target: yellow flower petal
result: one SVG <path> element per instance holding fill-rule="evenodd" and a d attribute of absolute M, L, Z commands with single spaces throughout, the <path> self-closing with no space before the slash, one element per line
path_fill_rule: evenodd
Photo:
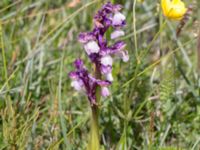
<path fill-rule="evenodd" d="M 165 16 L 170 19 L 175 20 L 180 20 L 185 14 L 187 10 L 187 8 L 185 6 L 184 2 L 183 2 L 180 0 L 161 0 L 161 5 L 163 12 L 164 16 Z"/>

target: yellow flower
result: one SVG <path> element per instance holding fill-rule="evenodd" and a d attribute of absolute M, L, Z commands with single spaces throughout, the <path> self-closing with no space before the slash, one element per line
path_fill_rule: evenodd
<path fill-rule="evenodd" d="M 183 17 L 187 10 L 187 8 L 185 6 L 184 2 L 183 2 L 180 0 L 161 0 L 161 5 L 163 12 L 164 16 L 165 16 L 170 19 L 175 20 L 179 20 L 183 18 L 181 17 Z"/>

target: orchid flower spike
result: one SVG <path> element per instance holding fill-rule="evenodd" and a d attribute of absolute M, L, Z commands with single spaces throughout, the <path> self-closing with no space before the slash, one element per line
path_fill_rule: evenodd
<path fill-rule="evenodd" d="M 115 61 L 114 56 L 120 57 L 124 63 L 129 60 L 128 51 L 125 49 L 126 45 L 123 41 L 117 41 L 118 38 L 125 35 L 125 33 L 122 29 L 126 24 L 125 17 L 120 11 L 122 8 L 122 6 L 117 4 L 115 5 L 109 2 L 102 7 L 94 17 L 94 27 L 92 31 L 88 32 L 84 32 L 80 33 L 78 38 L 79 42 L 83 44 L 84 50 L 87 55 L 91 61 L 92 64 L 96 66 L 97 70 L 99 70 L 100 75 L 102 79 L 91 75 L 83 64 L 83 62 L 81 59 L 77 59 L 74 64 L 77 71 L 72 71 L 69 75 L 72 80 L 71 86 L 78 91 L 84 91 L 88 97 L 91 104 L 96 104 L 96 92 L 97 86 L 101 86 L 101 94 L 104 98 L 110 95 L 108 87 L 114 80 L 112 73 L 112 68 Z M 114 40 L 112 45 L 108 45 L 108 41 L 105 35 L 109 28 L 114 31 L 110 34 L 110 40 Z"/>

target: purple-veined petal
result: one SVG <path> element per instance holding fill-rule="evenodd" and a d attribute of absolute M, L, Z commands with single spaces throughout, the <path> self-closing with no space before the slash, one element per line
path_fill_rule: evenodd
<path fill-rule="evenodd" d="M 104 57 L 108 55 L 116 54 L 120 52 L 119 51 L 123 50 L 125 48 L 126 44 L 122 41 L 120 41 L 116 42 L 113 46 L 109 47 L 105 47 L 107 48 L 101 50 L 100 53 L 101 56 Z"/>
<path fill-rule="evenodd" d="M 109 52 L 112 51 L 111 49 L 107 47 L 107 48 L 101 50 L 100 53 L 101 57 L 103 57 L 110 54 L 113 54 Z"/>
<path fill-rule="evenodd" d="M 120 30 L 115 30 L 115 31 L 111 33 L 111 39 L 115 39 L 121 36 L 124 36 L 125 35 L 124 31 Z"/>
<path fill-rule="evenodd" d="M 102 10 L 106 10 L 108 12 L 112 12 L 113 8 L 113 5 L 109 2 L 107 3 L 104 5 L 103 4 Z"/>
<path fill-rule="evenodd" d="M 120 11 L 122 8 L 122 6 L 118 4 L 114 5 L 110 2 L 106 3 L 102 8 L 103 11 L 104 9 L 107 13 Z"/>
<path fill-rule="evenodd" d="M 122 5 L 118 4 L 117 4 L 113 6 L 113 11 L 116 12 L 120 11 L 122 9 Z"/>
<path fill-rule="evenodd" d="M 100 86 L 107 86 L 111 84 L 111 82 L 98 79 L 94 78 L 93 76 L 89 75 L 89 77 L 93 83 L 95 83 Z"/>
<path fill-rule="evenodd" d="M 96 80 L 96 83 L 100 86 L 107 86 L 111 84 L 111 82 L 107 81 L 100 80 Z"/>
<path fill-rule="evenodd" d="M 102 64 L 100 69 L 102 74 L 107 74 L 112 72 L 112 66 L 108 65 L 107 66 L 103 65 Z"/>
<path fill-rule="evenodd" d="M 80 43 L 87 43 L 88 41 L 95 40 L 95 37 L 92 32 L 83 32 L 85 33 L 80 33 L 78 39 Z"/>
<path fill-rule="evenodd" d="M 112 47 L 112 49 L 116 51 L 116 50 L 119 51 L 124 49 L 126 45 L 125 42 L 121 41 L 119 41 L 115 43 Z"/>
<path fill-rule="evenodd" d="M 102 87 L 101 90 L 101 95 L 104 97 L 108 97 L 110 94 L 109 89 L 106 87 Z"/>
<path fill-rule="evenodd" d="M 84 45 L 85 50 L 88 55 L 95 53 L 98 53 L 100 51 L 100 47 L 98 45 L 95 41 L 90 41 Z"/>
<path fill-rule="evenodd" d="M 129 58 L 128 51 L 120 51 L 116 54 L 124 61 L 122 62 L 128 62 L 129 60 Z"/>

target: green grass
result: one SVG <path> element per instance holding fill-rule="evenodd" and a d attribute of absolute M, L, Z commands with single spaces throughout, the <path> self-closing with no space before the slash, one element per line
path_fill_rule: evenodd
<path fill-rule="evenodd" d="M 92 30 L 92 17 L 102 5 L 103 1 L 93 0 L 83 0 L 73 8 L 68 5 L 71 1 L 59 0 L 55 1 L 49 0 L 0 0 L 0 104 L 0 149 L 6 150 L 43 149 L 54 150 L 58 149 L 83 150 L 87 147 L 90 125 L 90 108 L 87 98 L 70 87 L 70 81 L 68 74 L 73 68 L 72 63 L 77 57 L 81 57 L 90 69 L 92 69 L 81 45 L 77 42 L 77 37 L 80 32 Z M 197 36 L 200 23 L 199 6 L 199 2 L 194 3 L 187 0 L 187 5 L 193 4 L 193 12 L 177 40 L 175 34 L 179 21 L 166 20 L 159 8 L 159 1 L 151 0 L 142 2 L 129 0 L 111 0 L 115 3 L 121 3 L 124 7 L 123 12 L 127 17 L 126 35 L 122 38 L 127 44 L 127 49 L 130 55 L 130 60 L 127 64 L 116 60 L 113 71 L 115 82 L 111 85 L 112 96 L 102 101 L 100 116 L 101 148 L 107 150 L 115 149 L 126 150 L 200 150 L 200 83 L 198 71 Z"/>

